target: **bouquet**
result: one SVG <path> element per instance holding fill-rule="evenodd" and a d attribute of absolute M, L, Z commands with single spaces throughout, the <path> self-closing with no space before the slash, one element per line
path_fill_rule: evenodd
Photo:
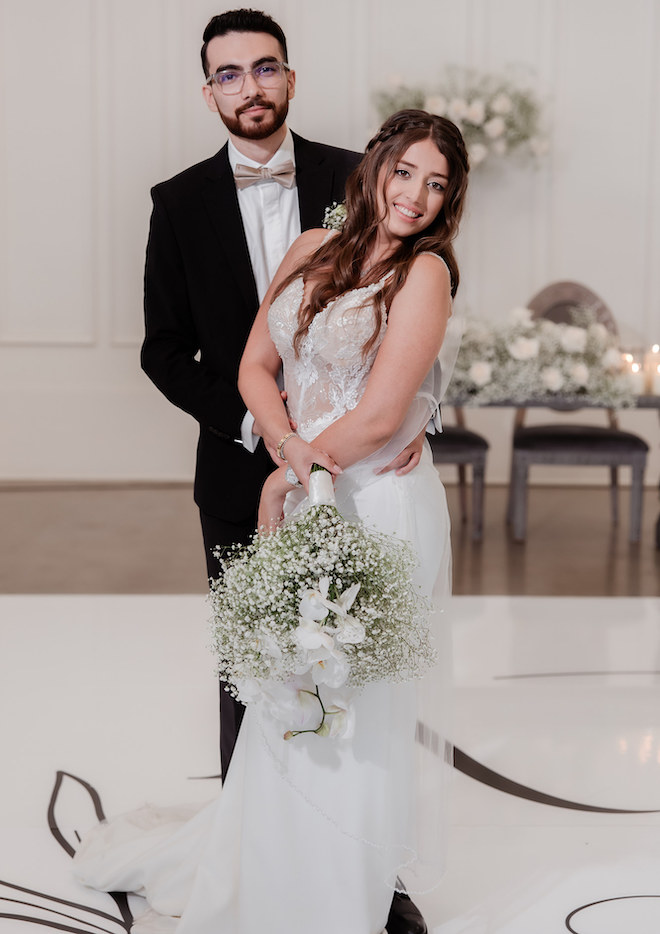
<path fill-rule="evenodd" d="M 614 408 L 633 405 L 633 392 L 615 336 L 598 320 L 592 309 L 584 307 L 573 310 L 571 323 L 558 323 L 542 318 L 534 319 L 528 308 L 514 308 L 505 323 L 497 325 L 475 319 L 468 320 L 458 358 L 448 390 L 448 402 L 478 405 L 505 401 L 519 403 L 534 399 L 552 404 L 557 400 L 579 403 L 585 401 Z"/>
<path fill-rule="evenodd" d="M 392 536 L 366 529 L 362 523 L 346 521 L 336 508 L 331 475 L 320 467 L 310 475 L 309 507 L 266 537 L 255 534 L 250 544 L 216 552 L 222 567 L 222 576 L 211 583 L 212 641 L 218 660 L 218 672 L 230 692 L 244 703 L 261 703 L 266 713 L 286 725 L 285 740 L 307 732 L 335 738 L 352 736 L 354 725 L 353 697 L 362 686 L 379 680 L 402 681 L 418 677 L 436 661 L 428 630 L 429 604 L 411 581 L 417 560 L 411 546 Z"/>

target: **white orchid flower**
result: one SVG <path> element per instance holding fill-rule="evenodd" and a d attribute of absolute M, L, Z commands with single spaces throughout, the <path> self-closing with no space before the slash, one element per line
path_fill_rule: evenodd
<path fill-rule="evenodd" d="M 337 597 L 336 601 L 324 600 L 324 605 L 336 615 L 336 628 L 332 630 L 326 626 L 326 631 L 332 631 L 336 636 L 337 641 L 343 644 L 351 643 L 358 644 L 364 640 L 366 633 L 364 626 L 356 619 L 348 613 L 355 600 L 360 588 L 360 583 L 355 583 L 345 591 Z"/>
<path fill-rule="evenodd" d="M 352 585 L 345 591 L 337 597 L 334 605 L 339 606 L 343 612 L 347 611 L 350 609 L 354 602 L 360 589 L 360 584 L 359 582 Z"/>
<path fill-rule="evenodd" d="M 349 739 L 353 737 L 355 726 L 355 712 L 352 704 L 347 701 L 336 701 L 332 707 L 326 708 L 326 716 L 330 726 L 329 734 L 329 738 L 340 739 Z"/>
<path fill-rule="evenodd" d="M 330 581 L 329 577 L 324 577 L 318 581 L 318 589 L 309 589 L 304 592 L 301 601 L 299 611 L 301 618 L 309 620 L 317 620 L 324 619 L 327 615 L 328 611 L 327 602 L 327 597 Z"/>
<path fill-rule="evenodd" d="M 345 684 L 350 671 L 348 660 L 342 652 L 337 650 L 328 658 L 320 660 L 313 665 L 311 669 L 311 675 L 316 685 L 326 685 L 332 688 L 338 688 Z"/>
<path fill-rule="evenodd" d="M 302 648 L 306 650 L 313 650 L 324 649 L 329 653 L 334 647 L 334 640 L 331 632 L 328 632 L 328 627 L 324 626 L 316 620 L 301 617 L 298 626 L 294 632 L 293 637 L 296 643 Z M 326 609 L 326 616 L 329 611 Z"/>

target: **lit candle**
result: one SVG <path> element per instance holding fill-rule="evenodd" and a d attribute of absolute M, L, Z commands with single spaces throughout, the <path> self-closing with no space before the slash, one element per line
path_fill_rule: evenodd
<path fill-rule="evenodd" d="M 660 396 L 660 364 L 658 364 L 652 373 L 652 382 L 651 391 L 653 395 Z"/>
<path fill-rule="evenodd" d="M 644 367 L 646 375 L 645 386 L 645 392 L 649 394 L 658 394 L 657 381 L 658 368 L 660 367 L 660 345 L 656 343 L 652 345 L 650 352 L 645 353 L 644 363 Z"/>
<path fill-rule="evenodd" d="M 629 380 L 632 390 L 635 395 L 644 395 L 646 379 L 644 370 L 641 364 L 637 362 L 633 362 L 630 366 Z"/>

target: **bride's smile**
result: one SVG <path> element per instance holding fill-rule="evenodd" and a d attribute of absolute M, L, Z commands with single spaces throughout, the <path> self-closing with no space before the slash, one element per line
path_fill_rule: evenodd
<path fill-rule="evenodd" d="M 383 184 L 385 173 L 383 169 L 383 178 L 379 178 L 379 209 L 384 217 L 378 233 L 382 243 L 391 243 L 422 231 L 435 220 L 444 203 L 446 186 L 449 179 L 449 166 L 446 158 L 438 149 L 432 139 L 428 138 L 412 144 L 400 158 L 390 178 Z"/>

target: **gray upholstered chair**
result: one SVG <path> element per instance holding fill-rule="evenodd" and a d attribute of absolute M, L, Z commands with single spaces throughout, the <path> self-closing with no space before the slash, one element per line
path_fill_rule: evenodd
<path fill-rule="evenodd" d="M 525 409 L 517 409 L 514 431 L 507 519 L 511 525 L 514 541 L 524 541 L 526 533 L 527 487 L 529 468 L 533 465 L 605 466 L 610 468 L 611 511 L 613 523 L 618 523 L 618 467 L 625 466 L 632 468 L 629 537 L 631 542 L 639 542 L 641 534 L 643 483 L 648 447 L 645 441 L 636 435 L 619 429 L 614 410 L 608 410 L 608 426 L 553 423 L 529 427 L 524 425 Z M 547 287 L 534 296 L 528 306 L 536 317 L 544 317 L 557 322 L 570 322 L 572 310 L 586 305 L 595 311 L 597 319 L 613 332 L 617 333 L 616 323 L 609 309 L 595 293 L 580 284 L 571 282 L 558 282 Z"/>
<path fill-rule="evenodd" d="M 434 463 L 455 464 L 458 468 L 459 490 L 461 520 L 464 524 L 467 520 L 466 466 L 470 464 L 472 473 L 472 537 L 474 541 L 480 541 L 483 534 L 483 517 L 484 485 L 486 458 L 489 445 L 485 438 L 465 427 L 464 415 L 461 407 L 455 407 L 456 425 L 446 425 L 443 418 L 443 431 L 427 437 L 432 449 Z"/>

